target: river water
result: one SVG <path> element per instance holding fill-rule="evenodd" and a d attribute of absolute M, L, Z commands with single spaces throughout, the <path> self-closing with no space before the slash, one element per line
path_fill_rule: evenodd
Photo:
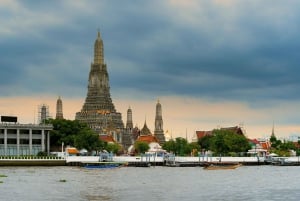
<path fill-rule="evenodd" d="M 171 201 L 192 200 L 223 200 L 227 201 L 242 200 L 267 200 L 271 201 L 278 200 L 293 201 L 300 200 L 300 166 L 295 167 L 271 166 L 243 166 L 233 170 L 204 170 L 199 167 L 155 167 L 145 168 L 125 167 L 113 169 L 86 169 L 78 167 L 0 167 L 0 175 L 4 175 L 8 177 L 0 177 L 0 201 L 45 201 L 43 200 L 56 201 L 65 200 L 72 201 L 119 201 L 135 201 L 144 200 L 148 201 L 157 200 L 162 201 L 167 200 Z M 62 183 L 60 180 L 66 180 Z"/>

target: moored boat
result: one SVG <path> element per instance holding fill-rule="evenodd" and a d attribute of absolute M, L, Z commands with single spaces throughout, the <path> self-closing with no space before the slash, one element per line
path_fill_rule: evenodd
<path fill-rule="evenodd" d="M 90 169 L 110 169 L 115 168 L 122 167 L 127 165 L 127 163 L 113 162 L 91 162 L 89 163 L 84 163 L 81 165 L 85 168 Z"/>
<path fill-rule="evenodd" d="M 222 170 L 235 169 L 241 166 L 242 165 L 238 163 L 236 164 L 226 164 L 222 163 L 220 164 L 210 164 L 207 166 L 203 167 L 203 169 L 208 170 Z"/>

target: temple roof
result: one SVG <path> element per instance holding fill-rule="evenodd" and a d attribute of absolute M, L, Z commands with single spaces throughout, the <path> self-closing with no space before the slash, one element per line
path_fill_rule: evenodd
<path fill-rule="evenodd" d="M 158 141 L 156 137 L 152 135 L 145 135 L 143 136 L 139 136 L 137 140 L 137 141 L 141 142 L 145 142 L 149 144 L 152 142 L 154 142 L 158 143 Z"/>
<path fill-rule="evenodd" d="M 109 143 L 110 142 L 115 143 L 115 141 L 111 135 L 99 135 L 99 139 L 102 141 Z"/>
<path fill-rule="evenodd" d="M 220 128 L 220 130 L 225 130 L 230 131 L 238 135 L 243 135 L 244 137 L 244 133 L 241 127 L 235 126 L 234 127 L 230 127 Z M 205 136 L 209 136 L 213 135 L 213 130 L 209 131 L 196 131 L 197 139 L 200 139 Z"/>
<path fill-rule="evenodd" d="M 149 135 L 153 135 L 152 134 L 150 130 L 147 126 L 146 122 L 145 120 L 144 127 L 141 129 L 140 134 L 142 136 Z"/>

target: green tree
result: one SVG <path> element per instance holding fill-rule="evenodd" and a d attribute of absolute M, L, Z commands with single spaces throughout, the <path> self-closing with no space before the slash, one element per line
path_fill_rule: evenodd
<path fill-rule="evenodd" d="M 37 156 L 44 157 L 42 156 L 47 156 L 48 155 L 47 152 L 41 151 L 37 153 Z"/>
<path fill-rule="evenodd" d="M 162 148 L 168 152 L 171 152 L 177 155 L 181 156 L 190 155 L 193 151 L 198 152 L 200 149 L 200 147 L 198 143 L 188 143 L 186 139 L 181 137 L 179 137 L 174 140 L 172 139 L 168 141 L 163 144 Z"/>
<path fill-rule="evenodd" d="M 198 142 L 202 149 L 209 150 L 213 151 L 216 155 L 222 154 L 223 155 L 227 155 L 230 153 L 234 153 L 247 152 L 251 147 L 246 137 L 242 135 L 239 135 L 229 130 L 216 130 L 218 129 L 214 130 L 213 131 L 211 136 L 205 136 L 202 138 L 198 140 Z"/>
<path fill-rule="evenodd" d="M 225 139 L 224 132 L 223 132 L 220 130 L 214 130 L 213 133 L 214 135 L 210 142 L 210 149 L 217 154 L 225 154 L 229 152 L 229 149 L 228 144 L 225 143 Z"/>
<path fill-rule="evenodd" d="M 109 152 L 113 152 L 111 153 L 117 154 L 121 149 L 120 145 L 116 143 L 107 143 L 105 147 L 105 151 L 106 150 Z"/>
<path fill-rule="evenodd" d="M 135 141 L 134 147 L 135 149 L 139 154 L 144 153 L 149 150 L 150 147 L 149 147 L 148 143 L 144 142 L 137 141 L 136 143 Z"/>
<path fill-rule="evenodd" d="M 86 128 L 81 129 L 78 134 L 74 137 L 74 146 L 78 148 L 79 149 L 83 149 L 83 148 L 88 150 L 88 152 L 95 151 L 99 151 L 103 149 L 104 148 L 104 144 L 99 138 L 98 134 L 97 134 L 93 131 L 90 129 L 86 127 Z"/>
<path fill-rule="evenodd" d="M 250 148 L 251 150 L 251 146 L 246 137 L 242 136 L 243 135 L 238 135 L 234 133 L 228 133 L 225 138 L 227 139 L 226 142 L 227 143 L 228 143 L 230 153 L 231 152 L 239 153 L 242 152 L 247 152 Z"/>
<path fill-rule="evenodd" d="M 74 146 L 78 148 L 79 149 L 85 148 L 86 149 L 90 152 L 93 150 L 98 151 L 103 149 L 104 148 L 104 144 L 99 138 L 98 134 L 97 134 L 85 124 L 80 122 L 76 120 L 56 119 L 50 119 L 46 122 L 53 125 L 53 129 L 50 133 L 50 142 L 51 146 L 55 146 L 60 147 L 62 143 L 62 142 L 66 145 Z"/>
<path fill-rule="evenodd" d="M 297 141 L 296 154 L 298 156 L 300 156 L 300 149 L 299 148 L 300 144 L 300 140 Z"/>
<path fill-rule="evenodd" d="M 188 144 L 188 150 L 190 150 L 190 153 L 195 156 L 197 156 L 199 151 L 200 151 L 200 145 L 196 142 L 192 142 Z"/>
<path fill-rule="evenodd" d="M 186 139 L 181 137 L 177 137 L 175 140 L 175 145 L 176 149 L 175 150 L 175 154 L 181 156 L 189 155 L 191 152 L 192 151 L 191 148 L 188 143 Z"/>
<path fill-rule="evenodd" d="M 282 143 L 282 141 L 277 139 L 275 135 L 271 135 L 270 139 L 271 145 L 272 148 L 276 149 L 280 149 L 280 147 Z"/>
<path fill-rule="evenodd" d="M 51 146 L 60 146 L 63 141 L 65 145 L 69 145 L 74 146 L 75 135 L 76 136 L 82 129 L 86 129 L 89 127 L 85 124 L 81 123 L 80 122 L 76 120 L 56 119 L 50 119 L 46 122 L 53 125 L 53 129 L 50 133 L 50 142 Z"/>
<path fill-rule="evenodd" d="M 272 134 L 270 138 L 271 145 L 272 144 L 276 144 L 277 140 L 276 136 Z"/>
<path fill-rule="evenodd" d="M 176 142 L 172 139 L 168 141 L 163 144 L 162 148 L 165 150 L 170 153 L 171 152 L 175 153 L 176 151 Z"/>
<path fill-rule="evenodd" d="M 296 147 L 294 143 L 290 141 L 285 141 L 280 145 L 280 149 L 283 150 L 287 151 L 292 150 L 296 150 Z"/>
<path fill-rule="evenodd" d="M 198 144 L 199 144 L 201 149 L 205 150 L 209 150 L 210 148 L 210 142 L 213 136 L 209 135 L 207 135 L 203 137 L 198 140 Z"/>
<path fill-rule="evenodd" d="M 293 142 L 289 141 L 283 141 L 283 142 L 280 140 L 276 140 L 276 141 L 272 143 L 271 150 L 269 150 L 273 153 L 275 153 L 279 156 L 290 156 L 290 150 L 296 150 L 296 154 L 298 155 L 298 151 L 297 148 Z"/>

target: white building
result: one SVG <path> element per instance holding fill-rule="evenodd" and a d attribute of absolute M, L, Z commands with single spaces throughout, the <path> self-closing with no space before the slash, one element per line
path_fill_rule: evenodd
<path fill-rule="evenodd" d="M 49 155 L 50 147 L 50 132 L 53 128 L 53 125 L 39 124 L 30 124 L 8 123 L 0 123 L 0 156 L 8 156 L 31 155 L 35 155 L 41 151 L 47 152 Z"/>

